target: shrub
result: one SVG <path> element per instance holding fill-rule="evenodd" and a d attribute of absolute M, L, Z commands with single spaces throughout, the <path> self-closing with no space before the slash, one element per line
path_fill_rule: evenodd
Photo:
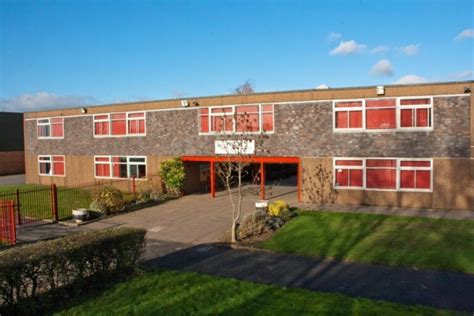
<path fill-rule="evenodd" d="M 63 291 L 61 297 L 68 297 L 72 298 L 95 284 L 102 284 L 113 281 L 115 278 L 127 275 L 134 271 L 144 248 L 146 231 L 142 229 L 126 228 L 120 228 L 80 233 L 53 240 L 45 241 L 5 250 L 0 253 L 0 314 L 35 314 L 49 305 L 62 301 L 58 294 Z"/>
<path fill-rule="evenodd" d="M 162 162 L 160 166 L 160 175 L 164 183 L 166 188 L 169 193 L 177 194 L 178 195 L 182 193 L 184 182 L 185 176 L 185 172 L 183 163 L 180 158 L 174 158 Z"/>
<path fill-rule="evenodd" d="M 92 194 L 92 201 L 90 205 L 90 209 L 101 212 L 107 214 L 117 212 L 123 208 L 125 204 L 124 198 L 122 192 L 116 188 L 112 186 L 105 186 L 100 188 L 93 191 Z"/>
<path fill-rule="evenodd" d="M 271 203 L 270 204 L 268 208 L 268 212 L 270 216 L 279 217 L 285 220 L 290 219 L 291 215 L 290 209 L 288 203 L 282 200 L 278 200 Z"/>
<path fill-rule="evenodd" d="M 154 200 L 158 200 L 162 198 L 163 194 L 163 192 L 161 186 L 150 179 L 147 180 L 139 183 L 138 188 L 138 192 L 137 201 L 140 202 L 146 202 Z"/>
<path fill-rule="evenodd" d="M 264 233 L 269 231 L 271 227 L 269 225 L 269 216 L 265 212 L 261 211 L 257 211 L 247 215 L 239 225 L 237 233 L 240 240 L 255 236 L 258 236 Z"/>

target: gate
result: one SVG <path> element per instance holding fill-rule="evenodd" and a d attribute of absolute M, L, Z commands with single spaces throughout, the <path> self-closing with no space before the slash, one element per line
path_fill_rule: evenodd
<path fill-rule="evenodd" d="M 7 246 L 16 244 L 16 232 L 15 211 L 15 205 L 13 201 L 8 201 L 0 200 L 0 246 Z"/>

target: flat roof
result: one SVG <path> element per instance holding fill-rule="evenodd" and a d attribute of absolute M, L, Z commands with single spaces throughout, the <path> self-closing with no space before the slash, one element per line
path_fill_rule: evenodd
<path fill-rule="evenodd" d="M 40 117 L 43 115 L 57 116 L 66 115 L 76 115 L 81 114 L 81 108 L 88 108 L 88 113 L 97 114 L 111 111 L 144 110 L 166 108 L 181 108 L 181 100 L 188 100 L 190 103 L 190 107 L 220 105 L 255 103 L 263 103 L 301 101 L 313 100 L 354 98 L 377 97 L 376 90 L 377 85 L 371 86 L 342 87 L 323 89 L 308 89 L 262 92 L 258 92 L 240 95 L 236 94 L 229 94 L 205 96 L 190 96 L 179 98 L 175 98 L 130 102 L 126 102 L 107 104 L 87 105 L 38 111 L 25 112 L 25 117 L 29 118 Z M 437 82 L 429 83 L 407 84 L 397 84 L 383 85 L 385 88 L 385 97 L 401 95 L 409 95 L 452 94 L 460 94 L 465 93 L 463 88 L 468 87 L 472 90 L 474 84 L 474 80 L 469 80 L 465 81 Z"/>

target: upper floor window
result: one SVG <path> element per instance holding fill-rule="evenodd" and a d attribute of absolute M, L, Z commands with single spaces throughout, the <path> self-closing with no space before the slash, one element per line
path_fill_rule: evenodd
<path fill-rule="evenodd" d="M 95 170 L 95 178 L 146 178 L 146 157 L 117 156 L 94 156 Z"/>
<path fill-rule="evenodd" d="M 54 118 L 46 118 L 37 120 L 37 135 L 39 139 L 43 139 L 64 138 L 64 122 L 63 117 L 56 117 Z"/>
<path fill-rule="evenodd" d="M 94 136 L 99 137 L 118 136 L 141 136 L 145 135 L 145 131 L 146 119 L 145 112 L 137 112 L 127 113 L 120 113 L 104 114 L 94 115 Z"/>
<path fill-rule="evenodd" d="M 38 165 L 39 175 L 46 176 L 65 176 L 65 156 L 38 156 Z"/>
<path fill-rule="evenodd" d="M 199 111 L 199 129 L 200 133 L 205 134 L 232 133 L 255 133 L 264 132 L 266 133 L 273 132 L 274 128 L 274 110 L 273 105 L 240 105 L 238 106 L 229 106 L 202 108 Z"/>
<path fill-rule="evenodd" d="M 432 130 L 432 120 L 433 102 L 431 97 L 393 98 L 370 99 L 342 101 L 333 101 L 334 123 L 334 131 L 365 131 L 402 130 Z"/>
<path fill-rule="evenodd" d="M 432 191 L 432 159 L 406 158 L 339 158 L 334 158 L 334 187 L 340 189 L 355 188 L 371 190 L 385 190 L 416 191 Z"/>

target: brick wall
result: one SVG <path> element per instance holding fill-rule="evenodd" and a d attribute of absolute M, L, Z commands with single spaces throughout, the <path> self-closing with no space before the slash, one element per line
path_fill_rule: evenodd
<path fill-rule="evenodd" d="M 333 133 L 332 128 L 332 102 L 323 102 L 299 104 L 275 105 L 275 132 L 263 143 L 271 156 L 327 157 L 341 156 L 394 157 L 441 157 L 468 158 L 470 154 L 470 97 L 466 96 L 434 97 L 434 130 L 430 132 L 392 132 L 360 133 Z M 38 140 L 36 136 L 35 120 L 26 122 L 26 150 L 31 154 L 100 155 L 145 155 L 168 156 L 191 155 L 214 155 L 214 141 L 218 136 L 198 136 L 198 127 L 197 110 L 173 110 L 147 113 L 147 136 L 143 137 L 104 138 L 94 138 L 92 116 L 65 118 L 65 140 Z"/>
<path fill-rule="evenodd" d="M 25 159 L 23 151 L 0 151 L 0 176 L 6 175 L 21 174 L 25 173 Z"/>

